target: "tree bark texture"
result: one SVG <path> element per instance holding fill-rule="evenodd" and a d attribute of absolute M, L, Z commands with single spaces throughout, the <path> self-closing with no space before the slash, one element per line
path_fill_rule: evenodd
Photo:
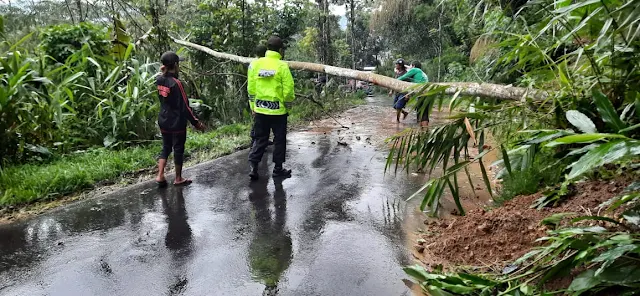
<path fill-rule="evenodd" d="M 544 91 L 534 89 L 487 83 L 453 82 L 443 82 L 439 83 L 429 83 L 432 85 L 446 86 L 445 94 L 499 99 L 506 100 L 522 100 L 528 98 L 538 101 L 546 99 L 549 95 Z M 407 92 L 420 89 L 421 84 L 417 84 L 398 80 L 393 78 L 373 73 L 337 67 L 314 63 L 293 61 L 286 61 L 291 69 L 309 71 L 358 80 L 370 82 L 382 87 L 401 92 Z M 173 39 L 177 43 L 204 52 L 216 58 L 233 61 L 245 64 L 248 64 L 256 58 L 244 57 L 226 53 L 217 52 L 209 48 L 183 40 Z"/>

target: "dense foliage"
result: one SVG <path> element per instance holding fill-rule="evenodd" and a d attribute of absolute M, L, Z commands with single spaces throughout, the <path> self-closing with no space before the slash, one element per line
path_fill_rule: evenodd
<path fill-rule="evenodd" d="M 53 59 L 53 62 L 59 62 L 63 63 L 74 53 L 82 49 L 84 45 L 87 45 L 95 55 L 104 56 L 110 52 L 111 46 L 107 34 L 106 28 L 101 28 L 95 25 L 88 23 L 81 23 L 77 26 L 66 24 L 52 26 L 45 29 L 40 33 L 41 44 L 41 48 L 44 53 Z"/>
<path fill-rule="evenodd" d="M 324 36 L 331 36 L 328 52 L 342 66 L 364 66 L 375 62 L 374 56 L 381 48 L 373 46 L 373 37 L 356 39 L 349 29 L 338 26 L 339 17 L 332 15 L 323 1 L 316 3 L 301 0 L 287 1 L 281 5 L 272 0 L 253 1 L 227 0 L 138 1 L 134 0 L 100 1 L 38 2 L 15 5 L 10 2 L 1 4 L 2 17 L 0 54 L 2 82 L 0 127 L 3 133 L 0 142 L 1 165 L 47 160 L 52 156 L 96 146 L 116 148 L 142 144 L 158 139 L 155 121 L 157 106 L 152 85 L 159 68 L 157 59 L 162 51 L 179 49 L 171 41 L 172 37 L 185 36 L 190 40 L 221 51 L 248 56 L 254 55 L 256 46 L 273 34 L 281 36 L 290 44 L 285 58 L 312 61 L 320 60 L 319 40 Z M 246 91 L 246 66 L 213 59 L 204 53 L 182 49 L 180 53 L 189 57 L 182 67 L 181 75 L 193 107 L 201 118 L 214 125 L 249 121 Z M 359 8 L 357 22 L 354 14 L 352 29 L 362 36 L 369 36 L 367 11 Z M 302 93 L 313 89 L 311 73 L 294 73 L 298 81 L 297 92 Z M 352 6 L 367 7 L 362 1 L 350 1 Z M 358 59 L 351 52 L 358 52 Z"/>
<path fill-rule="evenodd" d="M 469 178 L 468 167 L 476 162 L 480 167 L 485 186 L 498 202 L 522 193 L 531 193 L 547 187 L 542 197 L 531 206 L 541 208 L 555 205 L 574 193 L 571 183 L 590 178 L 614 177 L 623 174 L 637 179 L 640 172 L 640 97 L 638 93 L 640 74 L 638 67 L 640 48 L 638 1 L 558 1 L 536 0 L 518 4 L 478 2 L 473 6 L 467 5 L 463 16 L 472 21 L 468 32 L 475 32 L 477 40 L 469 51 L 465 44 L 458 45 L 462 52 L 469 52 L 470 60 L 447 64 L 444 77 L 454 80 L 454 75 L 468 81 L 508 82 L 521 86 L 545 90 L 548 96 L 545 100 L 532 100 L 525 97 L 517 101 L 491 100 L 455 95 L 451 98 L 445 98 L 440 87 L 426 86 L 414 100 L 430 102 L 421 105 L 426 112 L 444 105 L 452 112 L 451 121 L 424 131 L 407 131 L 393 138 L 394 147 L 389 156 L 388 169 L 401 170 L 416 167 L 432 172 L 440 165 L 443 169 L 442 175 L 427 182 L 419 195 L 423 196 L 422 208 L 437 216 L 441 197 L 448 190 L 458 206 L 458 212 L 464 214 L 457 178 Z M 420 268 L 406 270 L 434 295 L 468 294 L 476 295 L 543 295 L 542 282 L 566 273 L 580 273 L 568 289 L 569 294 L 595 293 L 613 287 L 620 293 L 637 291 L 637 283 L 625 275 L 638 273 L 637 209 L 637 188 L 621 200 L 633 203 L 620 220 L 629 228 L 568 228 L 551 232 L 545 246 L 517 262 L 518 274 L 512 277 L 491 275 L 480 277 L 466 273 L 444 274 L 440 271 L 425 272 Z M 483 158 L 491 149 L 500 149 L 503 158 L 494 164 L 501 169 L 496 177 L 505 180 L 508 197 L 493 188 Z M 590 219 L 618 224 L 617 220 L 597 216 Z M 477 155 L 470 153 L 469 143 L 473 143 L 479 151 Z M 479 6 L 484 17 L 477 21 Z M 444 52 L 436 58 L 443 60 L 447 56 Z M 430 5 L 426 2 L 415 1 L 416 5 Z M 447 23 L 456 29 L 456 20 Z M 522 178 L 536 180 L 532 185 Z M 447 0 L 433 5 L 448 5 Z"/>
<path fill-rule="evenodd" d="M 53 148 L 63 153 L 75 149 L 96 145 L 110 146 L 118 142 L 152 140 L 156 133 L 154 121 L 157 107 L 153 85 L 158 65 L 141 62 L 132 56 L 134 46 L 130 43 L 122 61 L 117 61 L 111 54 L 111 45 L 106 38 L 106 31 L 83 23 L 78 27 L 58 26 L 49 28 L 40 35 L 42 45 L 32 52 L 20 43 L 12 44 L 3 41 L 2 49 L 5 54 L 1 59 L 2 65 L 0 72 L 2 76 L 1 125 L 3 132 L 1 149 L 4 161 L 21 162 L 34 155 L 40 158 L 51 155 Z M 35 38 L 30 34 L 26 38 Z"/>

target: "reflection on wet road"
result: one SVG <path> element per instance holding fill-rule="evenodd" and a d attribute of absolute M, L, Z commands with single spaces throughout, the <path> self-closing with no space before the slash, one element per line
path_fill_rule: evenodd
<path fill-rule="evenodd" d="M 293 178 L 283 180 L 266 177 L 252 184 L 246 175 L 247 152 L 243 151 L 188 169 L 186 175 L 195 179 L 190 187 L 156 189 L 153 183 L 143 183 L 94 199 L 78 202 L 32 219 L 0 227 L 0 295 L 411 295 L 403 283 L 402 265 L 411 264 L 407 246 L 406 220 L 414 216 L 415 205 L 407 204 L 402 200 L 421 185 L 422 176 L 384 175 L 385 153 L 373 145 L 402 127 L 393 122 L 395 114 L 389 108 L 373 104 L 352 109 L 338 118 L 351 129 L 340 129 L 329 121 L 316 122 L 306 131 L 292 133 L 289 137 L 287 165 L 294 170 Z M 269 176 L 272 166 L 267 156 L 260 169 L 263 176 Z"/>

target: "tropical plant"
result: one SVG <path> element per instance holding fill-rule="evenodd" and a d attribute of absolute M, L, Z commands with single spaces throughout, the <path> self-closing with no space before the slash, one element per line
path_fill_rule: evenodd
<path fill-rule="evenodd" d="M 155 121 L 157 106 L 155 99 L 153 86 L 157 65 L 153 63 L 141 63 L 131 57 L 134 47 L 129 43 L 126 50 L 120 57 L 122 61 L 117 62 L 109 55 L 99 55 L 90 46 L 90 42 L 83 45 L 72 54 L 66 57 L 63 64 L 51 65 L 46 62 L 51 56 L 31 56 L 28 51 L 18 51 L 20 44 L 32 36 L 27 34 L 19 43 L 14 44 L 2 43 L 8 48 L 6 54 L 0 56 L 2 89 L 0 93 L 0 126 L 4 132 L 1 141 L 3 161 L 20 162 L 30 155 L 42 156 L 51 154 L 50 148 L 60 149 L 64 152 L 69 147 L 79 148 L 83 146 L 100 145 L 110 146 L 119 142 L 152 140 L 156 134 Z"/>
<path fill-rule="evenodd" d="M 0 153 L 7 159 L 15 156 L 26 149 L 33 148 L 42 143 L 53 139 L 44 137 L 53 133 L 47 132 L 54 128 L 54 120 L 55 113 L 46 92 L 46 85 L 52 83 L 47 78 L 41 77 L 34 67 L 34 61 L 26 57 L 17 50 L 0 57 L 0 129 L 3 133 L 0 137 Z"/>
<path fill-rule="evenodd" d="M 502 146 L 503 158 L 497 165 L 502 165 L 504 170 L 498 176 L 529 169 L 539 159 L 541 151 L 553 152 L 555 159 L 549 161 L 550 167 L 567 166 L 565 182 L 537 204 L 543 207 L 571 193 L 570 182 L 607 164 L 637 158 L 638 150 L 640 100 L 637 89 L 640 84 L 640 69 L 636 66 L 639 53 L 637 27 L 640 17 L 632 4 L 638 1 L 534 1 L 517 11 L 508 31 L 496 30 L 491 34 L 502 40 L 499 44 L 503 55 L 490 63 L 496 72 L 517 77 L 524 86 L 553 90 L 545 101 L 534 101 L 524 98 L 520 101 L 485 101 L 481 103 L 475 98 L 453 96 L 449 112 L 455 112 L 450 121 L 429 131 L 405 132 L 393 138 L 395 145 L 388 157 L 407 168 L 412 165 L 434 167 L 441 162 L 444 178 L 452 177 L 447 172 L 459 163 L 470 160 L 466 147 L 473 134 L 479 134 L 481 139 L 489 133 L 500 142 L 490 146 Z M 427 183 L 423 206 L 437 207 L 440 197 L 447 187 L 457 202 L 459 198 L 454 181 L 438 181 L 434 179 Z M 424 88 L 415 100 L 438 100 L 436 88 Z M 463 123 L 464 118 L 470 123 L 466 133 Z M 572 124 L 577 131 L 568 129 Z"/>
<path fill-rule="evenodd" d="M 52 143 L 59 142 L 60 136 L 56 131 L 62 124 L 62 112 L 65 101 L 62 94 L 67 93 L 69 85 L 75 81 L 78 76 L 69 77 L 54 84 L 48 77 L 41 58 L 34 58 L 30 56 L 28 51 L 19 51 L 21 44 L 33 36 L 29 34 L 13 45 L 3 40 L 2 46 L 5 51 L 0 57 L 0 128 L 2 132 L 0 139 L 0 151 L 3 161 L 18 161 L 31 154 L 42 156 L 50 154 L 46 147 Z"/>
<path fill-rule="evenodd" d="M 97 145 L 113 146 L 116 142 L 137 140 L 136 141 L 153 139 L 157 131 L 155 121 L 158 106 L 156 102 L 155 91 L 153 87 L 158 67 L 156 63 L 142 63 L 135 59 L 130 58 L 134 46 L 130 44 L 123 57 L 126 62 L 118 63 L 98 63 L 88 50 L 78 52 L 70 57 L 64 70 L 59 73 L 64 77 L 80 76 L 74 85 L 73 94 L 69 96 L 70 101 L 69 108 L 74 116 L 68 118 L 68 133 L 73 144 Z M 94 74 L 90 76 L 81 74 L 80 69 L 86 69 Z"/>
<path fill-rule="evenodd" d="M 471 109 L 470 112 L 462 112 L 451 117 L 452 122 L 444 125 L 434 127 L 427 131 L 409 129 L 392 137 L 393 144 L 389 153 L 386 166 L 387 170 L 392 167 L 396 173 L 401 165 L 408 171 L 413 164 L 420 170 L 428 169 L 430 175 L 441 163 L 443 176 L 429 180 L 412 198 L 424 190 L 426 192 L 420 207 L 423 212 L 428 205 L 431 215 L 437 215 L 439 200 L 445 189 L 449 188 L 460 213 L 464 216 L 464 210 L 460 201 L 460 196 L 458 186 L 458 172 L 464 170 L 470 183 L 474 184 L 467 167 L 472 163 L 477 162 L 482 170 L 483 178 L 488 189 L 491 190 L 490 181 L 481 158 L 489 151 L 483 151 L 485 136 L 481 120 L 488 118 L 481 113 Z M 412 99 L 412 102 L 421 101 L 426 102 L 418 112 L 429 112 L 437 100 L 441 106 L 444 97 L 438 95 L 443 91 L 444 87 L 424 87 L 420 95 Z M 480 131 L 478 144 L 480 154 L 472 158 L 470 154 L 468 142 L 473 138 L 475 142 L 476 131 Z M 455 108 L 457 103 L 454 97 L 450 104 L 451 109 Z M 449 166 L 449 162 L 453 155 L 453 165 Z"/>
<path fill-rule="evenodd" d="M 442 111 L 444 106 L 449 110 L 448 122 L 435 126 L 431 126 L 428 130 L 410 129 L 391 137 L 392 146 L 388 156 L 386 170 L 393 168 L 395 173 L 401 168 L 407 171 L 414 167 L 430 174 L 437 172 L 442 174 L 428 181 L 412 198 L 424 192 L 421 209 L 425 210 L 428 206 L 431 215 L 436 215 L 441 197 L 447 188 L 451 192 L 460 214 L 464 215 L 458 183 L 458 178 L 466 178 L 470 184 L 474 182 L 469 172 L 469 166 L 475 163 L 479 166 L 484 184 L 489 193 L 493 195 L 490 179 L 483 158 L 491 149 L 488 138 L 491 133 L 496 138 L 507 138 L 514 139 L 514 131 L 522 124 L 542 127 L 546 122 L 544 116 L 535 120 L 520 122 L 523 118 L 536 116 L 536 111 L 525 108 L 519 103 L 507 103 L 496 100 L 491 100 L 462 97 L 457 94 L 448 100 L 442 93 L 446 87 L 426 85 L 413 91 L 417 93 L 411 97 L 409 104 L 417 106 L 419 112 L 431 112 L 436 108 Z M 515 166 L 516 169 L 527 169 L 528 163 L 523 166 Z M 472 146 L 477 148 L 478 153 L 472 153 Z M 465 175 L 458 174 L 464 170 Z"/>
<path fill-rule="evenodd" d="M 63 24 L 49 27 L 42 31 L 40 35 L 41 44 L 40 45 L 44 52 L 54 60 L 60 63 L 64 63 L 67 59 L 70 56 L 87 45 L 93 51 L 95 55 L 104 56 L 111 52 L 111 45 L 108 39 L 107 28 L 101 28 L 90 23 L 81 23 L 78 25 L 71 25 Z"/>

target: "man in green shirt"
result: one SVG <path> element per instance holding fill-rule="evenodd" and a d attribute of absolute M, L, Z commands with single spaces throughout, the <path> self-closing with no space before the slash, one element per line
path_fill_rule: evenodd
<path fill-rule="evenodd" d="M 264 57 L 258 59 L 251 63 L 248 72 L 247 90 L 250 97 L 250 106 L 254 115 L 255 139 L 249 157 L 251 169 L 249 176 L 253 180 L 259 179 L 258 166 L 267 147 L 270 133 L 274 133 L 274 144 L 273 161 L 275 165 L 273 172 L 273 177 L 291 177 L 291 170 L 282 168 L 285 161 L 286 149 L 287 117 L 288 113 L 286 103 L 292 102 L 295 95 L 293 78 L 287 63 L 281 60 L 285 49 L 283 41 L 278 36 L 272 36 L 267 42 L 267 50 Z"/>
<path fill-rule="evenodd" d="M 425 83 L 429 82 L 428 77 L 421 69 L 421 64 L 418 60 L 411 63 L 409 71 L 405 74 L 397 78 L 400 80 L 416 83 Z M 416 103 L 416 110 L 418 114 L 417 119 L 421 127 L 427 127 L 429 123 L 429 113 L 431 108 L 430 104 L 431 100 L 423 98 Z M 409 101 L 409 98 L 405 96 L 405 100 Z"/>
<path fill-rule="evenodd" d="M 397 78 L 398 79 L 404 81 L 416 83 L 422 83 L 429 82 L 428 79 L 427 75 L 422 71 L 421 67 L 421 63 L 419 61 L 415 61 L 411 63 L 411 64 L 408 71 L 403 75 Z"/>

